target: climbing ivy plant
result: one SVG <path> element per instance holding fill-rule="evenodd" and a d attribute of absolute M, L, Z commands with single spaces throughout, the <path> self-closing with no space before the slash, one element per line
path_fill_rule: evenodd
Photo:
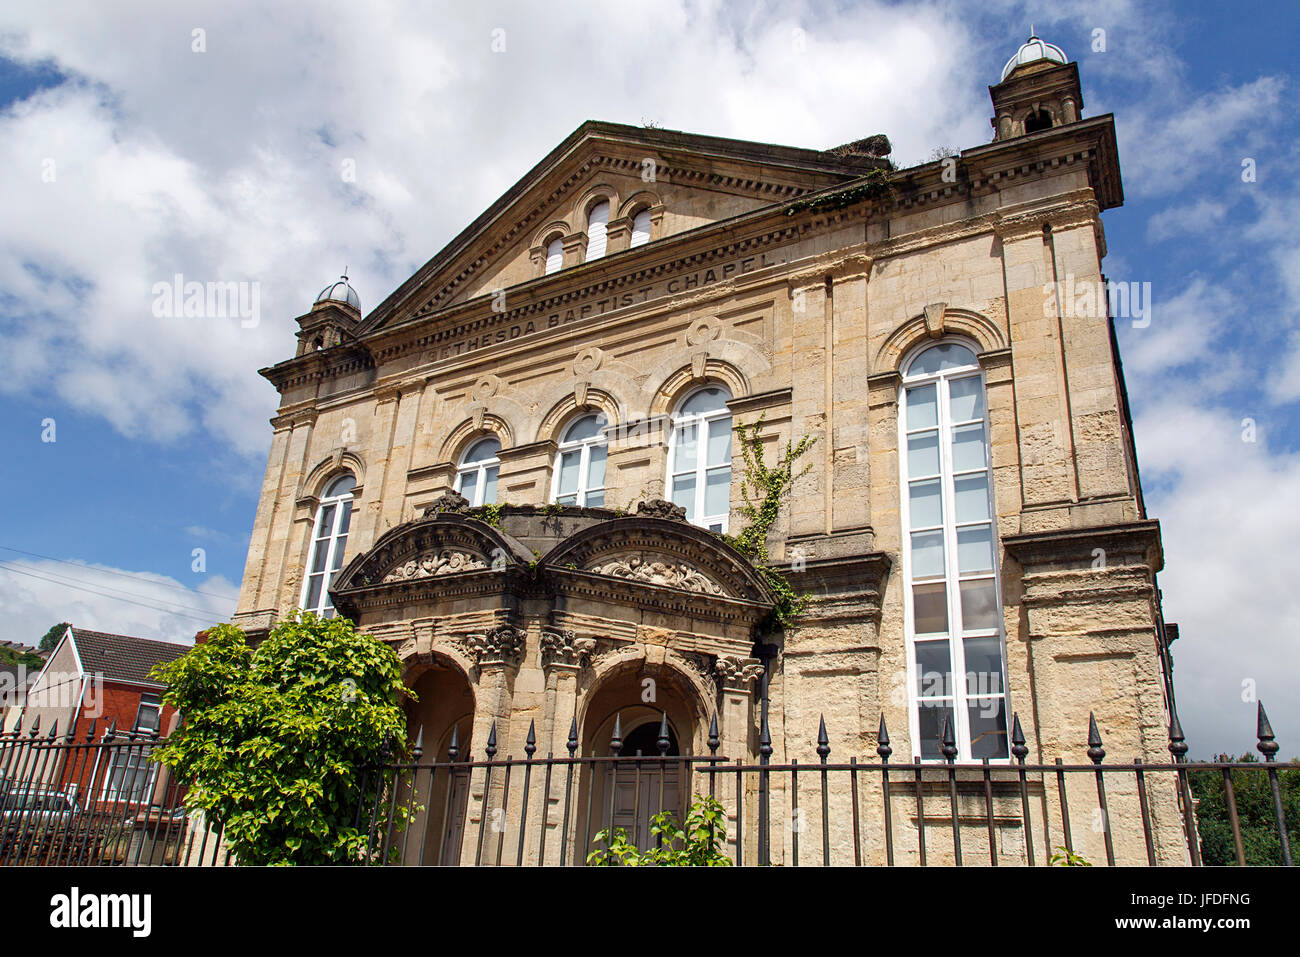
<path fill-rule="evenodd" d="M 816 436 L 805 436 L 798 441 L 788 440 L 778 460 L 771 466 L 767 462 L 761 434 L 765 419 L 765 412 L 753 424 L 736 426 L 744 467 L 741 488 L 742 503 L 738 509 L 745 525 L 737 534 L 723 536 L 747 558 L 766 579 L 777 598 L 775 612 L 782 625 L 790 625 L 806 606 L 812 596 L 797 591 L 781 571 L 772 565 L 767 547 L 767 536 L 794 484 L 812 468 L 810 462 L 796 472 L 796 463 L 816 442 Z"/>

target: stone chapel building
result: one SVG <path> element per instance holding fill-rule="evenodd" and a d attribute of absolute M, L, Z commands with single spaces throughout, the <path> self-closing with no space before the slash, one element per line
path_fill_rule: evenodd
<path fill-rule="evenodd" d="M 422 728 L 425 754 L 444 761 L 454 730 L 461 756 L 479 758 L 494 722 L 500 754 L 520 754 L 533 724 L 540 754 L 562 755 L 575 719 L 582 754 L 606 754 L 617 717 L 626 753 L 652 753 L 665 714 L 673 753 L 702 755 L 714 719 L 723 756 L 755 762 L 765 721 L 775 761 L 812 760 L 823 715 L 833 756 L 873 761 L 883 714 L 898 763 L 942 761 L 942 728 L 951 727 L 959 764 L 1008 763 L 1013 711 L 1035 762 L 1084 762 L 1090 711 L 1116 760 L 1167 761 L 1168 680 L 1156 576 L 1162 565 L 1159 525 L 1144 510 L 1125 389 L 1100 266 L 1106 249 L 1101 213 L 1123 203 L 1113 116 L 1084 117 L 1078 69 L 1057 47 L 1031 37 L 991 87 L 993 140 L 916 167 L 893 170 L 877 137 L 825 151 L 598 122 L 584 123 L 369 314 L 344 277 L 300 317 L 296 355 L 262 372 L 281 394 L 235 622 L 256 637 L 296 607 L 346 616 L 397 650 L 419 702 L 410 706 L 411 737 Z M 791 626 L 775 622 L 773 587 L 721 534 L 739 531 L 744 473 L 737 426 L 760 421 L 769 464 L 792 438 L 816 437 L 798 467 L 808 466 L 767 538 L 772 562 L 811 602 Z M 1161 861 L 1183 860 L 1181 820 L 1167 775 L 1151 801 Z M 454 835 L 478 822 L 484 798 L 476 778 L 458 789 L 432 830 Z M 1081 804 L 1075 845 L 1098 860 L 1100 839 Z M 1141 833 L 1115 837 L 1122 862 L 1143 863 Z M 1002 850 L 1013 859 L 1020 837 L 1008 824 Z M 1038 781 L 1045 814 L 1052 814 L 1051 781 Z M 442 852 L 449 863 L 466 856 L 453 839 Z M 672 780 L 667 802 L 685 803 Z"/>

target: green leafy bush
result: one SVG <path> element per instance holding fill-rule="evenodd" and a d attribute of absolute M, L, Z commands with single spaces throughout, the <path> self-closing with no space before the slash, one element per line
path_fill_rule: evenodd
<path fill-rule="evenodd" d="M 1239 770 L 1231 772 L 1244 855 L 1248 866 L 1280 866 L 1283 861 L 1270 782 L 1263 763 L 1254 754 L 1246 753 L 1239 758 L 1224 754 L 1214 757 L 1215 761 L 1230 763 L 1255 763 L 1260 770 Z M 1228 866 L 1237 864 L 1226 793 L 1221 770 L 1200 770 L 1188 772 L 1189 785 L 1196 802 L 1196 815 L 1203 862 L 1207 865 Z M 1279 787 L 1290 844 L 1294 848 L 1300 847 L 1300 771 L 1293 768 L 1278 768 Z"/>
<path fill-rule="evenodd" d="M 652 817 L 650 832 L 657 840 L 657 846 L 643 851 L 630 842 L 624 828 L 603 829 L 594 837 L 594 843 L 606 845 L 592 850 L 587 859 L 588 864 L 599 866 L 730 866 L 732 862 L 721 850 L 726 840 L 726 816 L 724 808 L 714 797 L 697 797 L 688 812 L 685 825 L 679 825 L 671 811 L 662 811 Z"/>
<path fill-rule="evenodd" d="M 168 686 L 163 698 L 184 715 L 184 725 L 153 755 L 190 787 L 185 802 L 224 827 L 224 838 L 243 864 L 323 864 L 356 862 L 365 856 L 366 835 L 353 826 L 365 767 L 378 760 L 386 747 L 404 747 L 405 721 L 398 697 L 404 693 L 400 662 L 392 650 L 374 638 L 357 633 L 350 621 L 302 613 L 279 623 L 261 645 L 251 650 L 241 629 L 227 623 L 210 630 L 207 640 L 177 660 L 155 669 L 154 676 Z"/>

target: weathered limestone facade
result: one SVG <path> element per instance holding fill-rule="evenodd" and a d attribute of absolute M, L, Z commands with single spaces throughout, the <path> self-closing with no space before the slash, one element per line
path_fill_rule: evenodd
<path fill-rule="evenodd" d="M 896 763 L 920 754 L 913 703 L 900 418 L 905 366 L 925 344 L 957 342 L 975 354 L 986 401 L 1008 726 L 1017 713 L 1034 762 L 1086 763 L 1088 713 L 1095 712 L 1110 760 L 1168 761 L 1155 577 L 1162 564 L 1159 528 L 1143 509 L 1120 369 L 1104 302 L 1088 314 L 1058 290 L 1102 289 L 1103 211 L 1123 203 L 1112 117 L 1083 118 L 1076 66 L 1038 58 L 993 87 L 995 141 L 904 171 L 849 147 L 825 153 L 589 121 L 369 315 L 328 297 L 302 318 L 298 356 L 263 371 L 281 393 L 236 621 L 255 634 L 301 604 L 322 495 L 344 473 L 355 477 L 345 557 L 331 593 L 336 607 L 399 651 L 420 701 L 410 711 L 427 753 L 444 760 L 454 732 L 460 755 L 479 758 L 494 722 L 499 754 L 521 756 L 532 723 L 540 754 L 562 755 L 575 718 L 583 754 L 605 754 L 616 715 L 625 739 L 667 715 L 679 753 L 705 754 L 710 723 L 716 717 L 723 756 L 756 761 L 765 686 L 773 762 L 814 761 L 819 720 L 824 716 L 833 760 L 875 761 L 879 720 L 886 718 Z M 774 625 L 769 585 L 725 540 L 667 508 L 672 414 L 701 385 L 726 387 L 733 424 L 762 421 L 770 462 L 789 439 L 814 436 L 809 465 L 768 538 L 771 555 L 814 600 L 794 627 Z M 588 412 L 604 415 L 606 460 L 602 506 L 550 505 L 564 430 Z M 500 440 L 496 508 L 470 508 L 452 492 L 461 457 L 485 436 Z M 1159 860 L 1184 861 L 1180 816 L 1168 775 L 1151 787 Z M 995 759 L 1000 852 L 1009 863 L 1023 859 L 1018 790 Z M 1074 847 L 1093 861 L 1105 860 L 1092 792 L 1070 792 Z M 862 777 L 867 861 L 884 862 L 878 778 Z M 476 832 L 484 801 L 478 775 L 449 802 L 454 819 L 435 826 Z M 773 787 L 773 861 L 790 854 L 790 794 Z M 832 799 L 834 860 L 851 863 L 848 796 Z M 1060 837 L 1060 803 L 1053 780 L 1033 780 L 1034 809 Z M 607 253 L 587 261 L 589 211 L 608 202 Z M 914 819 L 901 806 L 895 816 L 899 861 L 915 859 Z M 1115 829 L 1120 862 L 1146 862 L 1141 831 Z M 1112 817 L 1136 822 L 1136 792 L 1115 785 Z M 743 467 L 735 449 L 729 531 L 738 531 Z M 949 809 L 935 799 L 925 827 L 941 834 Z M 927 788 L 946 796 L 946 772 L 926 766 Z M 555 796 L 529 811 L 560 827 Z M 983 821 L 983 787 L 969 791 L 972 820 Z M 973 828 L 969 860 L 988 860 L 979 829 Z M 942 862 L 951 838 L 935 837 L 929 862 Z M 818 809 L 809 803 L 806 829 L 820 835 Z M 649 220 L 649 241 L 632 246 L 632 235 Z M 547 257 L 559 249 L 563 267 L 547 274 Z"/>

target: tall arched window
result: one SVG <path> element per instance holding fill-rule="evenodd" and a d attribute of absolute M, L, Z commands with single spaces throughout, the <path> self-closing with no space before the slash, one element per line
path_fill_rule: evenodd
<path fill-rule="evenodd" d="M 500 440 L 489 436 L 471 445 L 462 456 L 455 482 L 455 490 L 462 495 L 475 507 L 496 502 L 499 462 L 497 455 L 501 448 Z"/>
<path fill-rule="evenodd" d="M 670 501 L 686 508 L 687 520 L 716 532 L 727 531 L 730 506 L 732 417 L 726 403 L 732 396 L 723 386 L 710 386 L 690 393 L 673 414 L 668 463 Z"/>
<path fill-rule="evenodd" d="M 544 274 L 549 275 L 560 270 L 563 264 L 563 238 L 557 235 L 552 238 L 546 245 L 546 254 Z"/>
<path fill-rule="evenodd" d="M 585 261 L 591 261 L 602 257 L 606 253 L 607 233 L 607 228 L 610 212 L 610 203 L 605 200 L 593 206 L 588 214 L 587 229 L 588 240 Z"/>
<path fill-rule="evenodd" d="M 303 609 L 314 612 L 323 618 L 331 618 L 335 614 L 328 592 L 334 578 L 342 566 L 350 524 L 355 480 L 351 474 L 343 474 L 329 483 L 321 499 L 316 514 L 307 566 L 308 572 L 304 579 L 300 604 Z"/>
<path fill-rule="evenodd" d="M 588 415 L 572 423 L 566 430 L 557 454 L 553 478 L 551 501 L 555 503 L 594 507 L 603 506 L 606 463 L 606 443 L 603 430 L 606 421 L 602 415 Z"/>
<path fill-rule="evenodd" d="M 629 249 L 646 244 L 650 241 L 651 227 L 651 211 L 647 208 L 635 213 Z"/>
<path fill-rule="evenodd" d="M 1003 622 L 997 577 L 991 486 L 990 447 L 983 376 L 973 350 L 956 342 L 942 342 L 920 352 L 905 367 L 900 405 L 900 433 L 903 488 L 904 563 L 913 745 L 923 759 L 941 759 L 941 736 L 945 721 L 951 721 L 960 760 L 1005 759 L 1008 754 Z"/>

